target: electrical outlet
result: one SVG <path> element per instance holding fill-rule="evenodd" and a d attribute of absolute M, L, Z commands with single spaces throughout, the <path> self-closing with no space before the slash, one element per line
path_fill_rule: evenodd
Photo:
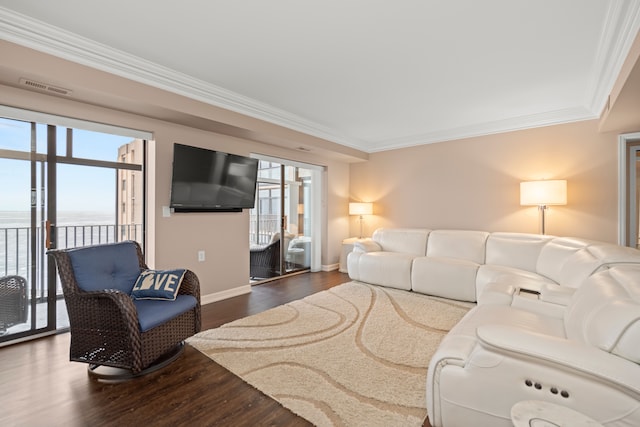
<path fill-rule="evenodd" d="M 204 250 L 200 250 L 199 252 L 198 250 L 198 261 L 201 262 L 205 261 L 205 252 Z"/>

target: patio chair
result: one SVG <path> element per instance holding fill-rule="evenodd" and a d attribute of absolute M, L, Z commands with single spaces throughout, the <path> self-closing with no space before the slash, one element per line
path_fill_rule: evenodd
<path fill-rule="evenodd" d="M 281 241 L 279 231 L 271 237 L 269 244 L 261 246 L 255 246 L 250 248 L 250 278 L 269 278 L 281 275 L 280 256 L 280 249 Z M 285 232 L 284 244 L 285 252 L 285 260 L 286 260 L 288 248 L 291 241 L 295 236 L 291 233 Z"/>
<path fill-rule="evenodd" d="M 48 252 L 55 260 L 62 285 L 68 313 L 71 333 L 70 360 L 89 363 L 88 372 L 99 379 L 126 379 L 152 372 L 169 364 L 182 353 L 185 339 L 200 331 L 201 323 L 200 288 L 197 276 L 189 270 L 157 271 L 149 270 L 145 263 L 139 243 L 132 241 L 50 251 Z"/>
<path fill-rule="evenodd" d="M 250 248 L 250 277 L 255 279 L 260 278 L 268 278 L 280 275 L 280 238 L 264 246 Z"/>
<path fill-rule="evenodd" d="M 26 287 L 27 281 L 23 277 L 16 275 L 11 275 L 0 278 L 0 335 L 5 334 L 9 327 L 26 322 L 28 314 L 27 292 Z"/>

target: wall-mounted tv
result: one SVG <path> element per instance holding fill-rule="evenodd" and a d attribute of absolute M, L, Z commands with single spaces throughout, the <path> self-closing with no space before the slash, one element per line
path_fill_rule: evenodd
<path fill-rule="evenodd" d="M 258 166 L 258 160 L 253 158 L 200 148 L 179 144 L 174 144 L 174 150 L 170 205 L 176 212 L 238 212 L 246 208 L 254 208 Z"/>

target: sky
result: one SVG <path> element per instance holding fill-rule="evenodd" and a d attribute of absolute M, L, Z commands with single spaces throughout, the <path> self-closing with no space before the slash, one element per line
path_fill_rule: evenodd
<path fill-rule="evenodd" d="M 85 166 L 58 164 L 57 179 L 58 191 L 57 202 L 59 211 L 114 212 L 115 204 L 115 187 L 116 177 L 114 169 Z M 26 211 L 30 209 L 30 161 L 3 158 L 0 152 L 0 211 Z M 131 137 L 113 135 L 84 130 L 73 129 L 73 157 L 98 160 L 116 161 L 118 147 L 131 141 Z M 28 153 L 30 149 L 31 133 L 29 122 L 0 118 L 0 150 L 8 150 Z M 46 154 L 46 125 L 38 124 L 36 128 L 36 144 L 38 153 Z M 66 128 L 57 127 L 57 155 L 66 155 Z M 38 187 L 40 187 L 40 164 L 38 166 Z M 40 189 L 37 198 L 40 200 Z"/>

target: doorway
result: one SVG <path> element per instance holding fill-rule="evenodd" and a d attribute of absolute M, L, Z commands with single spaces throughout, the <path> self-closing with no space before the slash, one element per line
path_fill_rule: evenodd
<path fill-rule="evenodd" d="M 48 249 L 67 248 L 132 239 L 143 244 L 144 228 L 144 188 L 143 161 L 146 142 L 142 139 L 112 132 L 120 129 L 35 113 L 3 107 L 0 111 L 0 185 L 3 189 L 3 196 L 0 200 L 0 346 L 66 330 L 69 326 L 66 308 L 54 264 L 45 254 Z"/>
<path fill-rule="evenodd" d="M 640 132 L 636 133 L 626 134 L 619 136 L 619 244 L 636 248 L 640 248 Z"/>
<path fill-rule="evenodd" d="M 258 178 L 255 207 L 250 212 L 250 280 L 254 283 L 289 274 L 318 269 L 319 263 L 320 195 L 322 167 L 262 156 L 253 156 L 259 159 Z"/>

